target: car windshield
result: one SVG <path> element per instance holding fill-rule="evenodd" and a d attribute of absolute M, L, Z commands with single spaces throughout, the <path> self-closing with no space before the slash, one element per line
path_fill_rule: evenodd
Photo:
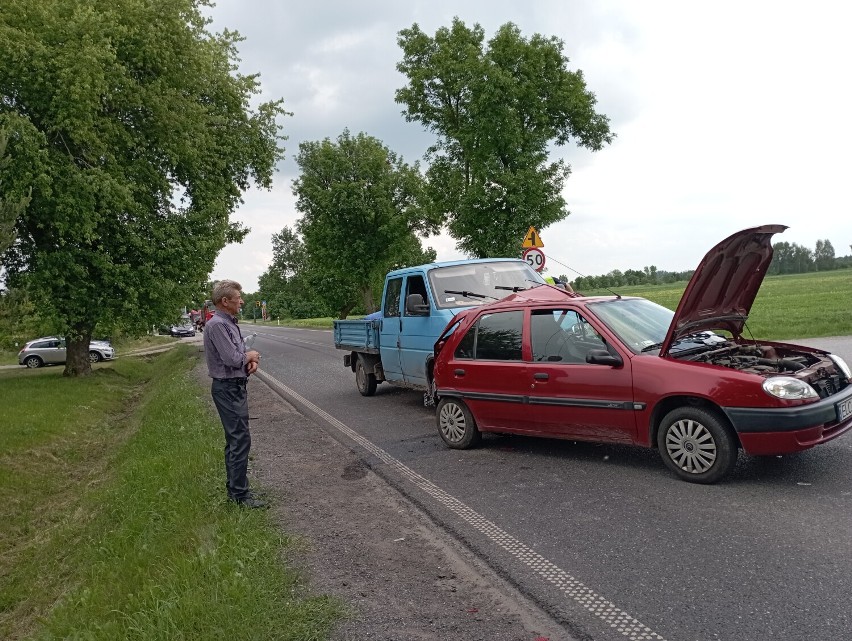
<path fill-rule="evenodd" d="M 469 263 L 432 269 L 429 273 L 429 279 L 439 308 L 455 308 L 479 305 L 503 298 L 514 290 L 518 291 L 544 284 L 543 278 L 524 261 L 497 261 L 491 262 Z"/>
<path fill-rule="evenodd" d="M 630 349 L 636 353 L 641 353 L 644 349 L 660 343 L 664 340 L 674 314 L 671 310 L 645 299 L 637 298 L 615 298 L 588 303 L 589 307 L 602 322 Z"/>

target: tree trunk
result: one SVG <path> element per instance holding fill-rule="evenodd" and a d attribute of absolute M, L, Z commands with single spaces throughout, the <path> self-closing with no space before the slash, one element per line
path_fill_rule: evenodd
<path fill-rule="evenodd" d="M 66 343 L 66 363 L 63 376 L 77 377 L 90 375 L 92 372 L 91 363 L 89 359 L 89 351 L 92 329 L 78 328 L 69 332 Z"/>
<path fill-rule="evenodd" d="M 349 314 L 354 307 L 354 304 L 348 304 L 339 310 L 339 320 L 345 320 Z"/>
<path fill-rule="evenodd" d="M 367 314 L 373 313 L 376 309 L 373 297 L 372 287 L 366 286 L 362 291 L 362 297 L 364 305 L 364 308 Z"/>

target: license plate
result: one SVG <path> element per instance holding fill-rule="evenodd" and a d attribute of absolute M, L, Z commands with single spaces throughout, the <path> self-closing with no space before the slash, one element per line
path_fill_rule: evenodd
<path fill-rule="evenodd" d="M 847 418 L 852 414 L 852 397 L 837 404 L 837 411 L 838 421 L 841 422 Z"/>

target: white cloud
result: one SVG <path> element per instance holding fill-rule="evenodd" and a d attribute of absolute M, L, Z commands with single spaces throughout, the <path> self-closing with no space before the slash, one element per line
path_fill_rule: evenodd
<path fill-rule="evenodd" d="M 410 162 L 418 159 L 432 140 L 417 123 L 405 123 L 393 94 L 405 82 L 394 68 L 400 56 L 395 34 L 415 21 L 429 34 L 458 16 L 468 24 L 481 23 L 488 39 L 501 24 L 512 20 L 526 36 L 536 32 L 561 38 L 572 65 L 581 70 L 618 136 L 612 145 L 595 154 L 569 146 L 558 150 L 574 168 L 564 191 L 572 215 L 542 232 L 547 254 L 588 275 L 654 264 L 668 270 L 691 269 L 707 250 L 729 234 L 748 226 L 778 222 L 791 228 L 777 239 L 813 247 L 817 239 L 830 238 L 838 254 L 850 253 L 852 226 L 845 186 L 851 171 L 852 125 L 849 117 L 852 94 L 845 79 L 852 46 L 847 34 L 852 7 L 824 0 L 803 4 L 722 0 L 711 4 L 616 0 L 565 3 L 554 0 L 474 2 L 320 2 L 305 6 L 264 1 L 219 0 L 213 28 L 236 28 L 248 39 L 240 45 L 245 73 L 260 71 L 265 96 L 282 97 L 294 116 L 283 120 L 288 152 L 272 193 L 251 192 L 236 215 L 254 230 L 241 246 L 225 248 L 217 262 L 215 275 L 235 277 L 251 292 L 271 257 L 271 235 L 297 219 L 290 189 L 296 169 L 292 159 L 299 142 L 337 136 L 346 128 L 374 135 Z M 443 237 L 425 239 L 444 259 L 459 258 L 454 239 Z"/>

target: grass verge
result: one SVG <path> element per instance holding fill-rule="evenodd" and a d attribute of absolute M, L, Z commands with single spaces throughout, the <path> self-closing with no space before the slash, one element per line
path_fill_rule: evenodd
<path fill-rule="evenodd" d="M 852 298 L 852 273 L 849 269 L 836 271 L 766 277 L 757 295 L 748 320 L 748 328 L 755 337 L 772 340 L 852 335 L 852 316 L 849 302 Z M 615 289 L 620 295 L 641 296 L 673 310 L 677 307 L 686 285 L 686 281 L 669 285 L 620 287 Z M 612 295 L 606 289 L 582 291 L 586 295 Z"/>
<path fill-rule="evenodd" d="M 309 596 L 298 575 L 285 567 L 281 556 L 296 543 L 280 533 L 269 521 L 268 513 L 241 509 L 224 501 L 221 426 L 206 402 L 206 394 L 189 372 L 199 356 L 186 346 L 150 359 L 122 359 L 80 380 L 61 377 L 61 368 L 0 373 L 0 391 L 8 418 L 0 432 L 0 638 L 6 639 L 283 639 L 324 639 L 342 609 L 329 598 Z"/>

